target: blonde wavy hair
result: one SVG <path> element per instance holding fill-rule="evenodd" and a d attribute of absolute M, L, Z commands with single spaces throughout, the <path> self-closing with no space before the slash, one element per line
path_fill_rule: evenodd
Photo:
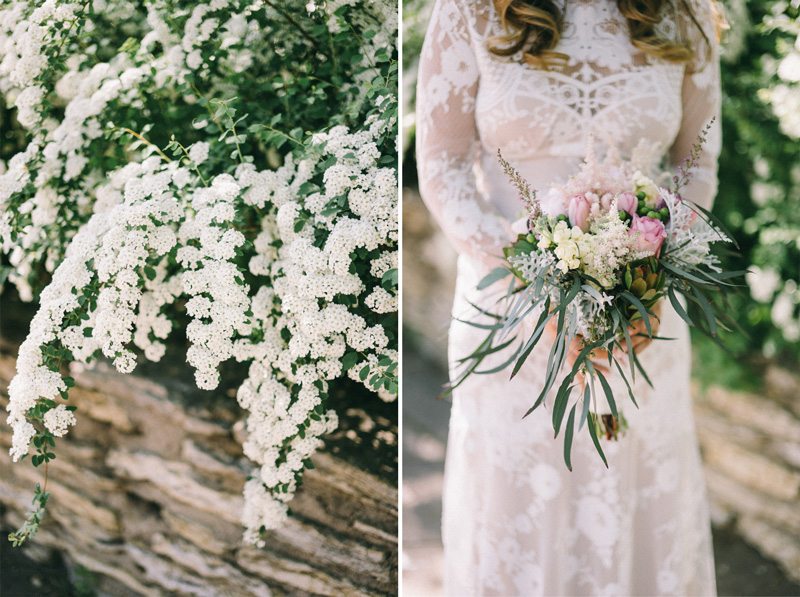
<path fill-rule="evenodd" d="M 564 17 L 557 3 L 552 0 L 492 0 L 506 34 L 494 37 L 489 42 L 489 49 L 494 55 L 507 57 L 522 51 L 525 62 L 541 68 L 549 68 L 568 59 L 566 55 L 554 50 L 560 39 Z M 631 41 L 634 46 L 649 56 L 676 63 L 687 63 L 695 57 L 696 51 L 689 42 L 664 38 L 657 33 L 656 27 L 661 20 L 665 6 L 673 4 L 668 0 L 616 0 L 617 7 L 627 23 Z M 710 47 L 709 41 L 687 1 L 677 0 L 680 7 L 699 30 L 705 42 L 706 48 Z"/>

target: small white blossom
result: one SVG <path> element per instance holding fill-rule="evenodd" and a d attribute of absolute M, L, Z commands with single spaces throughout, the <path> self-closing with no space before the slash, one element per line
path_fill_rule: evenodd
<path fill-rule="evenodd" d="M 205 142 L 198 142 L 193 144 L 192 144 L 188 150 L 189 156 L 193 163 L 197 164 L 201 164 L 208 158 L 210 145 Z"/>
<path fill-rule="evenodd" d="M 44 414 L 43 421 L 46 428 L 56 437 L 61 437 L 65 435 L 69 427 L 75 424 L 76 420 L 74 414 L 63 404 L 49 410 Z"/>

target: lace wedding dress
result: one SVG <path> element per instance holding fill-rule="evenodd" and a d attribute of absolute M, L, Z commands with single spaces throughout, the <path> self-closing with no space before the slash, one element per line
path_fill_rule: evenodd
<path fill-rule="evenodd" d="M 472 377 L 454 392 L 446 468 L 443 527 L 448 595 L 704 595 L 716 593 L 708 508 L 691 406 L 690 387 L 690 347 L 687 326 L 668 305 L 664 305 L 660 335 L 676 339 L 654 342 L 640 354 L 655 389 L 638 378 L 634 390 L 640 407 L 637 411 L 624 392 L 616 391 L 631 427 L 619 442 L 603 442 L 610 468 L 604 468 L 585 429 L 575 435 L 572 473 L 564 467 L 562 437 L 554 440 L 550 414 L 544 407 L 522 420 L 542 386 L 548 347 L 541 345 L 511 382 L 508 372 Z M 687 156 L 700 131 L 720 111 L 718 52 L 709 0 L 689 2 L 708 42 L 686 14 L 670 8 L 659 25 L 664 36 L 689 40 L 697 57 L 691 64 L 674 64 L 645 56 L 631 45 L 626 23 L 612 0 L 568 0 L 559 50 L 570 57 L 567 66 L 544 72 L 514 59 L 501 59 L 488 52 L 487 39 L 503 32 L 490 0 L 437 0 L 421 57 L 417 101 L 417 157 L 422 197 L 459 254 L 454 316 L 463 319 L 476 314 L 470 304 L 491 305 L 489 291 L 476 291 L 477 282 L 497 264 L 501 249 L 512 237 L 509 224 L 521 215 L 521 203 L 495 160 L 498 147 L 536 189 L 544 189 L 574 172 L 586 153 L 588 138 L 628 156 L 643 141 L 670 166 Z M 716 191 L 716 161 L 721 140 L 716 122 L 693 180 L 683 195 L 709 207 Z M 450 363 L 472 351 L 484 335 L 478 330 L 454 321 L 450 331 Z"/>

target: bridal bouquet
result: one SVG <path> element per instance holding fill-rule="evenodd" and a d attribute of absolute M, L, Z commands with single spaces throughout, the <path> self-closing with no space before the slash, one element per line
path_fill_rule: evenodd
<path fill-rule="evenodd" d="M 539 407 L 561 377 L 552 407 L 552 420 L 556 437 L 564 428 L 564 456 L 568 469 L 576 419 L 579 429 L 585 425 L 602 460 L 608 465 L 598 437 L 616 439 L 627 424 L 606 376 L 616 369 L 624 383 L 632 403 L 637 404 L 630 386 L 637 373 L 651 383 L 635 351 L 638 343 L 650 339 L 667 340 L 656 335 L 661 300 L 665 297 L 684 320 L 715 338 L 718 328 L 734 325 L 715 306 L 715 295 L 744 272 L 723 271 L 712 245 L 733 242 L 707 211 L 680 195 L 700 154 L 705 132 L 666 189 L 637 169 L 633 162 L 611 155 L 600 163 L 591 153 L 578 172 L 563 185 L 551 188 L 541 200 L 514 168 L 497 152 L 501 164 L 525 203 L 527 213 L 516 241 L 504 249 L 505 265 L 494 270 L 478 284 L 481 291 L 510 276 L 511 281 L 498 300 L 498 312 L 480 309 L 481 321 L 464 321 L 487 332 L 484 341 L 469 355 L 460 361 L 463 368 L 451 385 L 451 390 L 473 374 L 496 373 L 510 367 L 513 378 L 549 328 L 555 335 L 547 363 L 544 386 L 526 416 Z M 482 361 L 512 346 L 504 362 L 481 368 Z M 699 309 L 685 309 L 677 293 Z M 579 389 L 578 401 L 569 401 L 574 389 Z M 567 358 L 573 346 L 574 363 Z M 597 403 L 604 396 L 607 407 Z"/>

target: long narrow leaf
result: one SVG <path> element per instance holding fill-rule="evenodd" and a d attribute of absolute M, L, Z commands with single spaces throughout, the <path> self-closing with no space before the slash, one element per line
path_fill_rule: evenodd
<path fill-rule="evenodd" d="M 567 467 L 572 472 L 571 454 L 574 430 L 575 408 L 577 407 L 573 404 L 566 426 L 564 442 L 564 456 Z"/>
<path fill-rule="evenodd" d="M 517 337 L 510 338 L 510 340 L 484 350 L 477 350 L 466 357 L 457 360 L 456 363 L 463 363 L 469 360 L 478 358 L 483 359 L 488 356 L 502 350 L 512 344 Z"/>
<path fill-rule="evenodd" d="M 625 374 L 623 369 L 616 358 L 612 359 L 618 371 L 626 386 L 628 393 L 629 397 L 636 407 L 638 408 L 638 404 L 636 400 L 630 384 Z"/>
<path fill-rule="evenodd" d="M 652 329 L 650 321 L 650 313 L 639 299 L 629 291 L 624 291 L 620 294 L 635 307 L 641 316 L 643 320 L 649 336 L 652 336 Z"/>
<path fill-rule="evenodd" d="M 522 347 L 522 342 L 512 353 L 511 353 L 507 359 L 500 364 L 493 367 L 489 369 L 479 370 L 474 371 L 477 374 L 481 374 L 486 375 L 491 374 L 498 373 L 504 370 L 513 362 L 517 359 L 520 351 Z"/>
<path fill-rule="evenodd" d="M 713 307 L 709 301 L 697 287 L 692 287 L 692 292 L 695 297 L 705 316 L 712 336 L 717 336 L 717 325 L 715 312 Z"/>
<path fill-rule="evenodd" d="M 652 382 L 646 372 L 634 350 L 628 355 L 630 359 L 632 359 L 637 369 L 650 387 L 652 388 L 653 386 Z"/>
<path fill-rule="evenodd" d="M 670 262 L 667 260 L 662 260 L 660 263 L 663 267 L 679 277 L 680 278 L 684 278 L 693 282 L 701 284 L 710 285 L 709 281 L 699 277 Z"/>
<path fill-rule="evenodd" d="M 511 378 L 514 378 L 530 354 L 537 344 L 543 333 L 546 326 L 547 322 L 552 316 L 547 310 L 549 306 L 549 298 L 545 304 L 545 308 L 539 318 L 533 332 L 526 343 L 517 362 L 516 362 L 511 374 Z"/>
<path fill-rule="evenodd" d="M 597 375 L 602 387 L 609 405 L 612 415 L 616 418 L 618 418 L 618 414 L 617 407 L 613 394 L 612 390 L 608 382 L 602 372 L 597 371 Z"/>
<path fill-rule="evenodd" d="M 499 267 L 494 269 L 482 279 L 480 281 L 477 286 L 477 290 L 483 290 L 512 274 L 506 267 Z"/>
<path fill-rule="evenodd" d="M 676 312 L 690 327 L 694 327 L 695 325 L 694 321 L 691 318 L 680 302 L 676 294 L 675 288 L 671 285 L 668 290 L 668 297 L 673 308 Z"/>
<path fill-rule="evenodd" d="M 557 437 L 565 414 L 573 387 L 571 383 L 574 377 L 573 375 L 567 375 L 562 382 L 557 392 L 552 415 L 552 419 L 554 431 L 554 437 Z"/>
<path fill-rule="evenodd" d="M 597 415 L 593 415 L 590 419 L 588 427 L 589 427 L 589 432 L 596 449 L 607 469 L 608 467 L 608 463 L 605 455 L 600 444 L 597 434 L 595 417 L 596 419 Z"/>
<path fill-rule="evenodd" d="M 590 384 L 585 384 L 584 392 L 582 410 L 580 424 L 578 429 L 582 429 L 584 424 L 586 423 L 590 408 L 591 398 Z"/>
<path fill-rule="evenodd" d="M 465 324 L 478 329 L 489 330 L 493 330 L 500 331 L 505 327 L 505 323 L 488 324 L 480 323 L 468 320 L 457 318 L 452 318 L 457 322 Z"/>

